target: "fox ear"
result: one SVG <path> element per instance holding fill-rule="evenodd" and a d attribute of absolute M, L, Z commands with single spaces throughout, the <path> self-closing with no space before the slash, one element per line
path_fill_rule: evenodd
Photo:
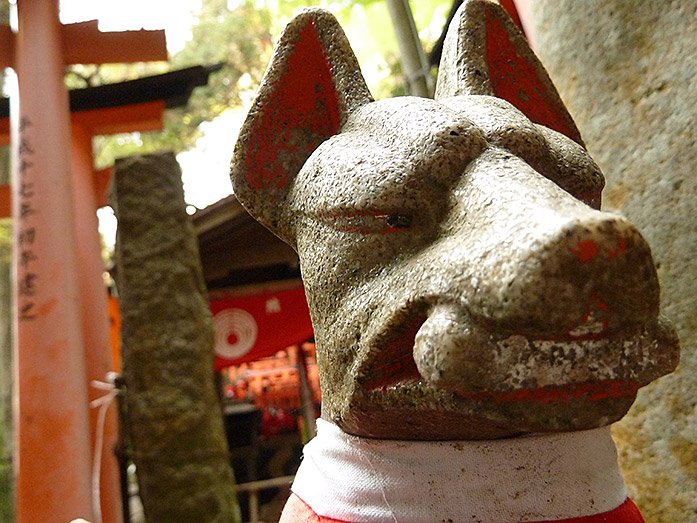
<path fill-rule="evenodd" d="M 293 19 L 281 35 L 252 107 L 241 129 L 232 160 L 231 175 L 234 193 L 238 199 L 253 216 L 276 233 L 290 184 L 312 152 L 324 141 L 338 132 L 350 113 L 360 106 L 373 100 L 361 74 L 358 63 L 342 30 L 333 15 L 321 9 L 306 9 Z"/>
<path fill-rule="evenodd" d="M 450 24 L 444 45 L 438 76 L 435 99 L 461 95 L 489 95 L 504 99 L 516 107 L 532 121 L 550 128 L 565 135 L 583 146 L 579 131 L 544 68 L 529 46 L 524 36 L 499 4 L 490 0 L 465 0 Z"/>

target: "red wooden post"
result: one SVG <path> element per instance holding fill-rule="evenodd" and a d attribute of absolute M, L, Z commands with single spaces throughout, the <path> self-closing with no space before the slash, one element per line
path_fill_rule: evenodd
<path fill-rule="evenodd" d="M 73 124 L 72 129 L 72 176 L 75 198 L 76 243 L 78 256 L 80 302 L 85 351 L 87 384 L 94 380 L 104 381 L 107 373 L 112 370 L 110 328 L 107 314 L 108 306 L 107 293 L 102 276 L 104 269 L 101 253 L 97 217 L 95 211 L 97 207 L 95 194 L 93 169 L 92 134 L 80 124 Z M 119 487 L 118 465 L 113 450 L 117 440 L 116 404 L 109 407 L 103 433 L 97 423 L 99 412 L 97 408 L 90 411 L 91 438 L 93 445 L 98 437 L 104 437 L 101 451 L 100 500 L 92 499 L 93 506 L 98 500 L 103 523 L 117 523 L 122 520 Z M 89 400 L 97 399 L 106 392 L 88 386 Z"/>
<path fill-rule="evenodd" d="M 91 519 L 89 422 L 78 279 L 73 191 L 70 160 L 71 133 L 68 97 L 63 81 L 63 47 L 57 1 L 17 0 L 19 30 L 15 42 L 15 64 L 19 85 L 19 104 L 16 99 L 11 116 L 13 159 L 13 215 L 15 227 L 15 284 L 17 421 L 16 428 L 17 522 L 66 522 L 78 517 Z"/>

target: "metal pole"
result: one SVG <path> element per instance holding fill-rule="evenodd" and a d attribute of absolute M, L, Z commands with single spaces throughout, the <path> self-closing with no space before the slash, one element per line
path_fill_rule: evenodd
<path fill-rule="evenodd" d="M 305 443 L 311 439 L 316 435 L 316 425 L 314 404 L 308 378 L 306 360 L 304 352 L 301 346 L 296 346 L 296 366 L 299 378 L 301 403 L 303 417 L 306 429 L 306 439 Z"/>
<path fill-rule="evenodd" d="M 408 0 L 387 0 L 387 6 L 395 32 L 400 53 L 404 74 L 407 81 L 409 93 L 414 96 L 427 97 L 433 97 L 433 82 L 430 72 L 430 68 L 421 44 Z"/>
<path fill-rule="evenodd" d="M 73 196 L 70 163 L 71 136 L 68 97 L 63 81 L 62 39 L 57 0 L 19 0 L 15 60 L 19 97 L 14 99 L 11 114 L 13 165 L 14 266 L 16 387 L 16 431 L 17 522 L 70 521 L 76 518 L 93 519 L 91 507 L 89 422 L 79 293 Z"/>
<path fill-rule="evenodd" d="M 129 447 L 127 439 L 127 433 L 125 429 L 127 425 L 127 420 L 125 400 L 123 394 L 125 387 L 123 379 L 120 375 L 115 381 L 115 385 L 118 389 L 120 393 L 116 397 L 117 406 L 118 428 L 118 439 L 115 453 L 118 461 L 121 499 L 121 510 L 122 520 L 126 523 L 131 523 L 130 498 L 130 493 L 128 473 L 128 467 L 130 462 L 129 455 Z"/>

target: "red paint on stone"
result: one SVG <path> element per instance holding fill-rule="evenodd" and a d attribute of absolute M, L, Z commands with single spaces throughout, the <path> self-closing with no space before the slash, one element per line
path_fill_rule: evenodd
<path fill-rule="evenodd" d="M 500 5 L 503 7 L 512 20 L 521 31 L 525 34 L 523 26 L 518 12 L 515 4 L 514 0 L 499 0 Z"/>
<path fill-rule="evenodd" d="M 579 242 L 575 247 L 571 249 L 572 253 L 582 262 L 584 263 L 589 261 L 597 255 L 598 251 L 597 245 L 594 240 L 584 240 Z"/>
<path fill-rule="evenodd" d="M 486 17 L 487 30 L 486 35 L 486 61 L 488 65 L 491 85 L 495 96 L 505 99 L 521 111 L 532 121 L 550 128 L 565 135 L 578 143 L 582 143 L 578 133 L 569 123 L 569 118 L 565 111 L 548 87 L 541 80 L 537 68 L 519 55 L 500 19 L 487 12 Z"/>
<path fill-rule="evenodd" d="M 369 390 L 375 390 L 399 384 L 414 383 L 420 380 L 421 376 L 413 358 L 413 348 L 416 335 L 426 318 L 416 318 L 405 330 L 402 336 L 391 342 L 385 347 L 380 350 L 379 359 L 370 365 L 370 375 L 364 385 Z"/>
<path fill-rule="evenodd" d="M 614 258 L 618 256 L 622 253 L 626 251 L 626 242 L 625 238 L 621 237 L 617 240 L 617 245 L 615 249 L 610 250 L 607 254 L 609 258 Z"/>
<path fill-rule="evenodd" d="M 607 304 L 602 301 L 597 294 L 595 294 L 595 293 L 591 295 L 591 300 L 597 309 L 603 311 L 607 310 L 608 308 Z"/>
<path fill-rule="evenodd" d="M 462 395 L 469 399 L 484 401 L 493 401 L 499 403 L 518 403 L 525 402 L 541 404 L 558 403 L 568 403 L 583 400 L 597 401 L 610 398 L 630 397 L 636 393 L 640 386 L 635 382 L 620 380 L 609 380 L 600 382 L 592 382 L 574 385 L 558 386 L 550 386 L 533 389 L 522 389 L 503 392 L 496 392 L 484 391 Z"/>
<path fill-rule="evenodd" d="M 317 29 L 311 21 L 299 33 L 298 38 L 287 59 L 285 71 L 279 75 L 271 97 L 264 101 L 260 123 L 247 145 L 249 152 L 246 158 L 246 181 L 253 190 L 266 189 L 283 190 L 288 182 L 287 173 L 294 169 L 299 170 L 314 149 L 325 140 L 340 130 L 340 115 L 338 97 L 332 78 L 330 66 L 321 44 Z"/>

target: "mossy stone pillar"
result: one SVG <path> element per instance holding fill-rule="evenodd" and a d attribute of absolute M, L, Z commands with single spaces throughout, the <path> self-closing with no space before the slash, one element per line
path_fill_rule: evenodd
<path fill-rule="evenodd" d="M 180 168 L 172 153 L 120 159 L 115 165 L 113 194 L 118 222 L 116 249 L 117 284 L 120 298 L 122 319 L 123 369 L 129 435 L 146 518 L 154 522 L 225 522 L 238 520 L 238 510 L 219 404 L 213 381 L 213 331 L 194 231 L 185 210 Z"/>

